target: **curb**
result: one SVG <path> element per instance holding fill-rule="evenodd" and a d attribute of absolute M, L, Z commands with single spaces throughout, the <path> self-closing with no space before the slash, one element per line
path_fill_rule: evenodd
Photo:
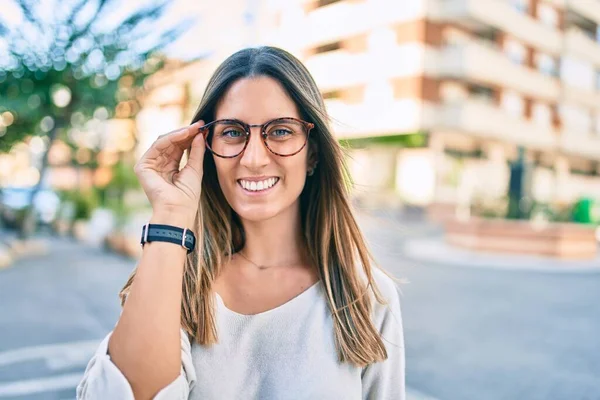
<path fill-rule="evenodd" d="M 0 269 L 4 269 L 9 267 L 12 263 L 14 259 L 11 253 L 10 248 L 3 243 L 0 243 Z"/>
<path fill-rule="evenodd" d="M 461 267 L 513 271 L 549 272 L 553 273 L 600 273 L 600 255 L 592 260 L 574 260 L 570 261 L 541 256 L 521 255 L 487 252 L 476 252 L 454 247 L 440 239 L 421 238 L 408 240 L 403 247 L 403 252 L 406 258 L 412 261 L 440 264 L 452 267 Z"/>
<path fill-rule="evenodd" d="M 21 258 L 33 256 L 42 256 L 48 254 L 49 246 L 46 240 L 42 239 L 32 239 L 22 240 L 14 238 L 0 242 L 0 269 L 5 269 L 11 266 L 16 261 Z"/>

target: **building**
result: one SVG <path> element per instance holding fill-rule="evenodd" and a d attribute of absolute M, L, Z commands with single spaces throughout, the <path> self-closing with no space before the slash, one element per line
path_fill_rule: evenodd
<path fill-rule="evenodd" d="M 231 0 L 237 7 L 228 9 L 230 21 L 240 19 L 245 38 L 252 37 L 255 44 L 273 44 L 288 49 L 304 61 L 323 92 L 338 137 L 356 145 L 349 160 L 357 186 L 357 196 L 391 203 L 402 202 L 422 205 L 441 204 L 468 204 L 478 197 L 501 197 L 506 193 L 509 177 L 508 162 L 516 158 L 519 146 L 525 147 L 528 160 L 534 164 L 532 197 L 541 202 L 566 203 L 583 196 L 600 197 L 600 45 L 597 34 L 600 21 L 600 0 L 268 0 L 248 2 Z M 189 121 L 208 77 L 216 65 L 228 54 L 248 44 L 228 41 L 227 46 L 215 45 L 218 54 L 157 78 L 153 103 L 155 117 L 146 122 L 146 132 L 151 126 L 157 136 L 156 111 L 167 116 L 163 132 Z"/>

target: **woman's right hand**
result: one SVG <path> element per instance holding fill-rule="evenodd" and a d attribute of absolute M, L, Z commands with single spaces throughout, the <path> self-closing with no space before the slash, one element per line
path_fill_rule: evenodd
<path fill-rule="evenodd" d="M 204 136 L 198 129 L 205 124 L 202 120 L 188 126 L 160 136 L 151 146 L 136 164 L 134 170 L 150 202 L 155 213 L 178 214 L 183 215 L 193 220 L 196 214 L 199 203 L 203 173 L 203 160 L 205 149 Z M 187 164 L 179 171 L 180 162 L 185 149 L 189 150 Z"/>

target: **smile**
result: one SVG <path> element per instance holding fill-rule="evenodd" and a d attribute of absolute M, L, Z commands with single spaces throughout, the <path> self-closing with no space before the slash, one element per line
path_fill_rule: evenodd
<path fill-rule="evenodd" d="M 277 184 L 280 179 L 276 177 L 272 177 L 274 178 L 270 178 L 260 181 L 250 181 L 242 179 L 237 180 L 241 187 L 247 191 L 254 192 L 258 192 L 265 191 L 271 188 Z"/>

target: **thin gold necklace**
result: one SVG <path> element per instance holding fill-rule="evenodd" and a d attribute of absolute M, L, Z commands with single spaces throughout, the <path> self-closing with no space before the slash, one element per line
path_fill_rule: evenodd
<path fill-rule="evenodd" d="M 246 260 L 254 265 L 261 270 L 272 268 L 272 266 L 259 265 L 251 260 L 242 253 L 242 250 L 241 250 L 236 254 L 238 254 Z M 287 264 L 290 265 L 295 265 L 293 264 Z"/>

